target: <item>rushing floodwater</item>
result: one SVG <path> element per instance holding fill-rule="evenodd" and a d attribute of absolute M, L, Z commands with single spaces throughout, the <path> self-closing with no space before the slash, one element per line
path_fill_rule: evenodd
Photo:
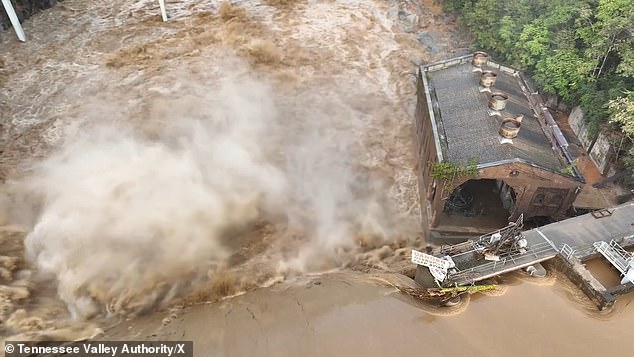
<path fill-rule="evenodd" d="M 527 280 L 520 274 L 508 276 L 496 296 L 476 295 L 450 310 L 423 305 L 385 285 L 412 283 L 392 272 L 401 270 L 410 248 L 425 245 L 419 222 L 412 125 L 415 102 L 414 64 L 454 54 L 443 50 L 460 47 L 447 17 L 430 1 L 333 1 L 289 0 L 168 2 L 169 23 L 161 22 L 156 1 L 66 1 L 26 22 L 27 43 L 18 43 L 9 31 L 0 34 L 0 105 L 2 145 L 0 169 L 6 181 L 2 193 L 2 274 L 1 305 L 2 335 L 23 338 L 194 338 L 197 351 L 213 354 L 326 355 L 425 353 L 480 355 L 588 355 L 597 348 L 616 353 L 630 336 L 632 310 L 626 297 L 611 312 L 599 314 L 577 290 L 556 274 L 545 280 Z M 403 30 L 427 34 L 439 42 L 430 54 L 414 34 Z M 140 312 L 146 316 L 125 321 Z"/>

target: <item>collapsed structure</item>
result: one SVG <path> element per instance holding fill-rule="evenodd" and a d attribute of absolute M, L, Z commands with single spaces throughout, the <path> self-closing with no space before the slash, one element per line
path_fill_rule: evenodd
<path fill-rule="evenodd" d="M 565 217 L 585 181 L 567 150 L 567 141 L 537 92 L 532 89 L 519 71 L 491 61 L 485 52 L 476 53 L 422 66 L 418 71 L 416 121 L 419 187 L 422 215 L 428 217 L 433 238 L 462 238 L 483 233 L 506 226 L 509 221 L 515 221 L 523 214 L 525 220 L 545 218 L 550 220 Z"/>
<path fill-rule="evenodd" d="M 513 271 L 523 269 L 531 276 L 545 276 L 548 272 L 538 263 L 546 261 L 563 273 L 587 295 L 600 310 L 612 306 L 619 296 L 634 291 L 634 253 L 629 252 L 634 246 L 634 227 L 631 219 L 634 215 L 634 203 L 627 203 L 611 208 L 597 211 L 529 230 L 524 231 L 522 216 L 505 227 L 481 236 L 476 239 L 429 249 L 427 253 L 412 250 L 411 261 L 417 265 L 415 280 L 422 286 L 431 291 L 445 294 L 444 302 L 463 293 L 473 293 L 488 288 L 491 284 L 481 285 L 474 284 L 490 278 Z M 612 266 L 621 278 L 618 284 L 600 280 L 585 263 L 596 258 L 603 259 Z"/>

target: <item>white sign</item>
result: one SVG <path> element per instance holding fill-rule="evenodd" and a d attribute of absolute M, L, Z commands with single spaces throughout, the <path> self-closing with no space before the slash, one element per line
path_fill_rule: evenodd
<path fill-rule="evenodd" d="M 439 281 L 442 282 L 445 280 L 446 276 L 446 271 L 444 270 L 438 269 L 431 267 L 428 268 L 434 278 Z"/>
<path fill-rule="evenodd" d="M 446 270 L 456 266 L 453 262 L 450 257 L 440 258 L 427 254 L 414 250 L 412 250 L 412 255 L 411 260 L 413 264 L 422 265 L 428 267 L 432 267 L 437 269 Z"/>
<path fill-rule="evenodd" d="M 456 266 L 452 259 L 448 256 L 440 258 L 427 254 L 414 250 L 412 250 L 412 254 L 411 259 L 412 263 L 424 266 L 429 268 L 430 272 L 435 279 L 441 282 L 445 280 L 447 274 L 447 270 Z"/>

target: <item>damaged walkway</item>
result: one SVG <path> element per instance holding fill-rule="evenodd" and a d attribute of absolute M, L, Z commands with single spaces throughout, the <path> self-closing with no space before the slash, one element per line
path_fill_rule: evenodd
<path fill-rule="evenodd" d="M 581 262 L 597 256 L 600 252 L 597 248 L 606 245 L 625 247 L 634 246 L 634 203 L 630 202 L 613 208 L 598 211 L 522 232 L 522 238 L 526 240 L 526 247 L 522 249 L 500 257 L 498 261 L 474 260 L 478 243 L 471 241 L 454 245 L 443 246 L 433 255 L 450 257 L 457 267 L 448 273 L 445 284 L 454 285 L 467 285 L 502 274 L 530 266 L 559 256 L 569 268 L 566 273 L 572 280 L 591 288 L 583 290 L 589 295 L 599 296 L 597 304 L 601 308 L 610 305 L 614 302 L 614 295 L 628 292 L 634 289 L 629 282 L 608 290 L 592 277 Z"/>

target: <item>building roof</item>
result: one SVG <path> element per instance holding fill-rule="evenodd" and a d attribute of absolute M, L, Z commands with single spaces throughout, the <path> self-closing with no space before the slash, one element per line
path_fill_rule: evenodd
<path fill-rule="evenodd" d="M 533 109 L 529 100 L 530 90 L 517 71 L 510 68 L 498 65 L 490 61 L 482 69 L 495 71 L 498 75 L 492 92 L 500 91 L 509 96 L 506 107 L 499 116 L 491 116 L 488 103 L 491 92 L 480 92 L 480 74 L 471 63 L 471 56 L 464 56 L 459 58 L 423 66 L 422 70 L 429 93 L 437 134 L 437 145 L 440 145 L 443 160 L 451 162 L 464 164 L 475 158 L 480 166 L 491 166 L 519 160 L 557 172 L 567 167 L 567 163 L 560 147 L 545 134 L 543 127 L 547 130 L 560 132 L 554 121 L 547 125 L 540 123 L 536 113 L 544 108 Z M 520 114 L 524 116 L 518 135 L 512 139 L 512 143 L 504 143 L 498 132 L 504 115 L 516 116 Z"/>

